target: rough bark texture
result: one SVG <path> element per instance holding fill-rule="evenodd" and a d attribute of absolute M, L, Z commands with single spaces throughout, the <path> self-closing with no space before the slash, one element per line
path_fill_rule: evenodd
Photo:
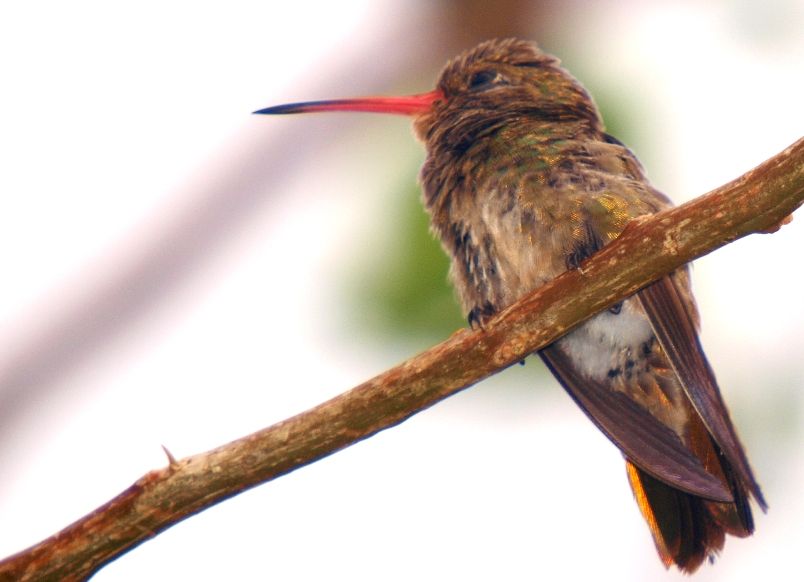
<path fill-rule="evenodd" d="M 353 389 L 314 408 L 258 432 L 208 452 L 169 463 L 166 468 L 147 473 L 120 495 L 50 538 L 0 562 L 0 580 L 83 580 L 118 556 L 183 519 L 244 490 L 287 473 L 399 423 L 414 414 L 504 368 L 558 338 L 570 328 L 685 263 L 750 233 L 774 231 L 804 201 L 804 138 L 744 176 L 678 208 L 632 222 L 618 239 L 583 263 L 580 269 L 567 272 L 510 307 L 479 331 L 461 330 L 444 342 Z"/>

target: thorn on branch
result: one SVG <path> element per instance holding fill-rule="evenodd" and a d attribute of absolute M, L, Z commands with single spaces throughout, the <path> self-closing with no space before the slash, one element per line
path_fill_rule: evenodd
<path fill-rule="evenodd" d="M 178 468 L 179 464 L 176 459 L 166 446 L 160 445 L 168 459 L 168 469 L 174 470 Z"/>

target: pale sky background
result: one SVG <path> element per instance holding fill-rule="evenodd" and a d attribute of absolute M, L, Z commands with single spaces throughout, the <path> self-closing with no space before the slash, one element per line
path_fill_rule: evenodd
<path fill-rule="evenodd" d="M 0 7 L 0 265 L 0 405 L 15 412 L 0 423 L 0 557 L 16 552 L 50 535 L 119 493 L 144 473 L 166 463 L 161 444 L 179 458 L 206 450 L 288 417 L 347 389 L 426 347 L 384 346 L 354 331 L 335 295 L 339 273 L 361 249 L 382 243 L 383 225 L 394 219 L 380 194 L 386 182 L 403 179 L 424 153 L 402 146 L 413 139 L 407 119 L 370 116 L 355 124 L 341 116 L 264 118 L 249 112 L 273 104 L 371 91 L 427 91 L 435 79 L 393 79 L 405 57 L 427 48 L 416 32 L 429 15 L 427 2 L 323 2 L 139 2 L 126 9 L 109 2 L 27 2 Z M 540 381 L 534 359 L 350 449 L 232 499 L 167 531 L 100 571 L 95 581 L 192 579 L 509 580 L 681 580 L 677 572 L 664 573 L 631 495 L 620 456 L 556 385 L 531 393 L 516 387 Z M 634 91 L 627 97 L 650 151 L 642 158 L 655 184 L 679 203 L 735 178 L 794 142 L 804 130 L 804 6 L 803 2 L 600 2 L 563 13 L 567 35 L 584 35 L 584 54 L 560 55 L 566 61 L 584 58 L 586 80 L 616 78 Z M 793 580 L 804 543 L 804 398 L 804 314 L 799 250 L 804 249 L 804 218 L 770 236 L 750 236 L 695 263 L 694 280 L 703 320 L 703 340 L 771 508 L 749 540 L 729 539 L 716 566 L 704 566 L 694 580 Z M 334 78 L 326 73 L 364 63 L 357 78 Z M 97 295 L 120 278 L 127 281 L 103 304 Z M 302 152 L 311 157 L 297 173 L 291 161 Z M 325 87 L 340 94 L 312 94 Z"/>

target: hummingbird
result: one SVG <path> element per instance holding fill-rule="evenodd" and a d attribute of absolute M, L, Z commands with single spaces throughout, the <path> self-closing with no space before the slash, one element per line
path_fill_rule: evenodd
<path fill-rule="evenodd" d="M 424 204 L 431 218 L 431 229 L 451 259 L 450 276 L 470 326 L 481 329 L 499 311 L 569 269 L 579 268 L 584 260 L 618 237 L 630 220 L 672 207 L 671 201 L 650 184 L 638 159 L 622 142 L 607 133 L 591 96 L 556 59 L 524 39 L 487 40 L 449 61 L 440 74 L 434 91 L 403 97 L 370 97 L 294 103 L 261 109 L 256 114 L 284 114 L 327 111 L 360 111 L 411 115 L 415 134 L 425 144 L 426 156 L 420 175 Z M 740 442 L 698 337 L 699 318 L 687 270 L 685 266 L 584 322 L 537 353 L 584 414 L 623 452 L 628 480 L 664 566 L 691 573 L 722 550 L 726 534 L 744 538 L 754 531 L 750 497 L 765 511 L 768 507 Z"/>

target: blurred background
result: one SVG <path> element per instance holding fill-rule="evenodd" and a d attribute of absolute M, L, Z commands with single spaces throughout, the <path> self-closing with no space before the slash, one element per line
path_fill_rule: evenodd
<path fill-rule="evenodd" d="M 304 410 L 423 350 L 464 324 L 446 282 L 446 260 L 428 234 L 416 179 L 424 155 L 405 118 L 346 114 L 269 118 L 249 115 L 255 109 L 287 101 L 428 91 L 446 60 L 486 38 L 515 35 L 535 40 L 562 60 L 596 97 L 610 131 L 635 150 L 656 186 L 680 203 L 737 177 L 798 139 L 804 127 L 804 6 L 800 0 L 673 2 L 343 0 L 339 2 L 140 2 L 130 5 L 81 1 L 6 3 L 0 9 L 0 194 L 0 525 L 0 557 L 21 550 L 81 517 L 166 461 L 160 444 L 179 457 L 207 450 Z M 580 412 L 534 357 L 384 433 L 185 521 L 102 570 L 94 580 L 244 579 L 681 580 L 677 572 L 664 573 L 628 486 L 620 455 Z M 715 566 L 704 565 L 695 580 L 790 580 L 804 544 L 804 346 L 800 259 L 804 230 L 799 217 L 775 235 L 746 238 L 696 262 L 693 277 L 703 318 L 703 341 L 770 505 L 750 540 L 730 539 Z"/>

